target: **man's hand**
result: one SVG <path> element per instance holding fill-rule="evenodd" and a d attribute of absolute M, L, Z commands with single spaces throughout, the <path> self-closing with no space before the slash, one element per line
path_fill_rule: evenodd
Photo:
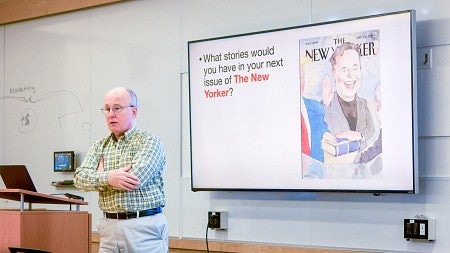
<path fill-rule="evenodd" d="M 114 170 L 113 170 L 108 173 L 108 182 L 110 185 L 123 190 L 129 191 L 137 189 L 139 185 L 139 178 L 129 172 L 131 170 L 132 166 L 130 163 L 128 166 Z"/>
<path fill-rule="evenodd" d="M 342 132 L 337 135 L 338 138 L 346 138 L 350 140 L 361 140 L 363 138 L 360 132 L 356 131 L 347 130 L 347 131 Z"/>
<path fill-rule="evenodd" d="M 332 144 L 336 144 L 337 142 L 337 140 L 335 136 L 329 132 L 325 132 L 323 136 L 322 137 L 322 141 L 324 141 Z"/>

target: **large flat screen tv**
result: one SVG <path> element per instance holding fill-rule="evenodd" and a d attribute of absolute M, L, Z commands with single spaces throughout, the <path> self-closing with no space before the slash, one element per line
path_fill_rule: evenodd
<path fill-rule="evenodd" d="M 318 191 L 418 193 L 417 150 L 415 11 L 409 10 L 397 12 L 230 36 L 188 41 L 191 151 L 191 175 L 192 191 L 211 190 Z"/>

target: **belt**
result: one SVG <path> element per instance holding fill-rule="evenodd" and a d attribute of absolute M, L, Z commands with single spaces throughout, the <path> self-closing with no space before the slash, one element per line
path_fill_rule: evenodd
<path fill-rule="evenodd" d="M 161 207 L 157 207 L 157 208 L 150 209 L 138 211 L 139 212 L 104 212 L 104 217 L 108 218 L 109 219 L 129 219 L 143 217 L 147 216 L 151 216 L 162 212 L 162 208 Z"/>

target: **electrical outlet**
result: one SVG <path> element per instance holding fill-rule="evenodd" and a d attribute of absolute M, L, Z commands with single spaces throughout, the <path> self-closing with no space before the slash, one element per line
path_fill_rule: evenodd
<path fill-rule="evenodd" d="M 404 219 L 404 238 L 409 241 L 412 240 L 417 240 L 434 241 L 436 236 L 436 230 L 435 226 L 436 222 L 434 219 Z"/>
<path fill-rule="evenodd" d="M 228 222 L 227 221 L 228 217 L 228 213 L 223 211 L 219 212 L 213 211 L 209 211 L 208 214 L 208 228 L 218 230 L 226 230 L 228 226 Z"/>
<path fill-rule="evenodd" d="M 420 70 L 427 69 L 431 69 L 432 67 L 432 48 L 428 47 L 426 48 L 421 48 L 417 50 L 417 68 Z"/>

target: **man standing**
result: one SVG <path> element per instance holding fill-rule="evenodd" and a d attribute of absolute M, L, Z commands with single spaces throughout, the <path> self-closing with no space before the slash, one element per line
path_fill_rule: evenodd
<path fill-rule="evenodd" d="M 105 116 L 110 135 L 93 143 L 82 164 L 77 169 L 74 176 L 75 187 L 88 191 L 99 191 L 99 206 L 104 216 L 100 221 L 98 227 L 100 238 L 100 253 L 113 252 L 147 252 L 164 253 L 168 252 L 168 225 L 162 209 L 166 204 L 162 174 L 165 164 L 165 154 L 160 140 L 154 135 L 149 132 L 142 130 L 136 125 L 136 119 L 138 107 L 136 94 L 130 89 L 119 87 L 111 90 L 105 96 L 102 110 Z"/>
<path fill-rule="evenodd" d="M 324 101 L 330 101 L 329 104 L 324 106 L 325 114 L 325 120 L 331 133 L 340 138 L 346 138 L 350 140 L 361 140 L 361 148 L 364 148 L 367 140 L 371 138 L 375 131 L 373 121 L 365 99 L 358 97 L 357 94 L 361 84 L 361 69 L 359 49 L 356 44 L 345 42 L 336 48 L 330 60 L 336 87 L 336 92 L 332 93 L 333 98 L 324 98 Z"/>

